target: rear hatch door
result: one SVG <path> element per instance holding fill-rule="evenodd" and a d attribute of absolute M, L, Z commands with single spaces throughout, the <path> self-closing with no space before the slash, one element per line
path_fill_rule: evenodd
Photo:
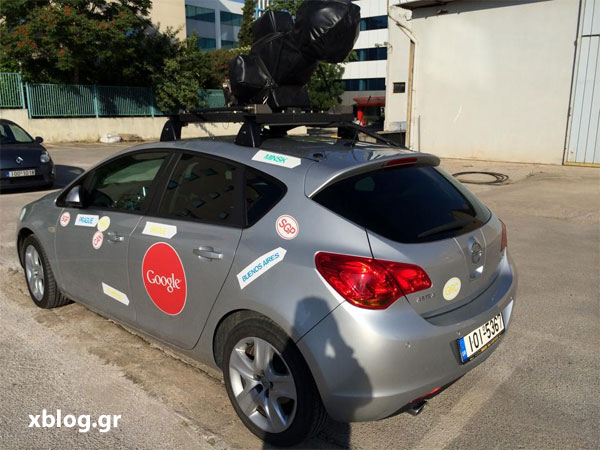
<path fill-rule="evenodd" d="M 432 282 L 431 288 L 407 295 L 407 299 L 417 312 L 426 317 L 442 313 L 467 303 L 483 292 L 495 278 L 502 255 L 500 251 L 501 239 L 501 224 L 484 205 L 450 175 L 438 168 L 418 161 L 422 164 L 405 164 L 365 171 L 331 182 L 312 198 L 318 202 L 367 229 L 373 257 L 377 259 L 416 264 L 425 270 Z"/>

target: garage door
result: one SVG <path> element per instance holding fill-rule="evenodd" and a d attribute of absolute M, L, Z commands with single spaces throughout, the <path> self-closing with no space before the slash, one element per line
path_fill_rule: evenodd
<path fill-rule="evenodd" d="M 581 7 L 578 42 L 571 101 L 571 119 L 567 141 L 565 160 L 566 164 L 589 165 L 600 166 L 600 25 L 600 0 L 581 0 Z"/>

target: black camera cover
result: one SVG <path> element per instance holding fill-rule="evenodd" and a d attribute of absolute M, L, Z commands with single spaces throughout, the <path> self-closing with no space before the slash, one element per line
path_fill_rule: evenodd
<path fill-rule="evenodd" d="M 282 11 L 267 10 L 257 19 L 251 24 L 253 39 L 255 42 L 264 37 L 272 33 L 282 33 L 290 31 L 294 28 L 294 22 L 292 17 L 288 12 Z"/>
<path fill-rule="evenodd" d="M 352 50 L 360 30 L 360 7 L 346 0 L 304 0 L 297 12 L 294 32 L 303 52 L 321 61 L 332 63 L 342 62 Z"/>

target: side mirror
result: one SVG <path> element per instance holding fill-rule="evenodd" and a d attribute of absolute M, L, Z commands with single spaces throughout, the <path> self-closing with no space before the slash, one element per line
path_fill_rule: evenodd
<path fill-rule="evenodd" d="M 83 189 L 81 185 L 77 185 L 70 189 L 65 198 L 65 202 L 68 206 L 72 207 L 81 208 L 83 207 Z"/>
<path fill-rule="evenodd" d="M 43 143 L 43 141 L 44 141 L 42 137 L 38 136 L 34 138 L 35 142 L 39 144 Z"/>

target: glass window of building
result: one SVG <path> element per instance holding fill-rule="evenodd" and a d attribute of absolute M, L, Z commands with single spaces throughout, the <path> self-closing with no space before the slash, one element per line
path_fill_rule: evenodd
<path fill-rule="evenodd" d="M 368 17 L 361 19 L 360 24 L 360 31 L 364 31 L 382 29 L 386 29 L 388 26 L 388 19 L 387 15 L 383 15 L 385 16 L 380 16 Z"/>
<path fill-rule="evenodd" d="M 207 50 L 216 48 L 216 39 L 212 38 L 197 37 L 197 44 L 201 49 L 205 49 Z"/>
<path fill-rule="evenodd" d="M 212 9 L 194 6 L 192 5 L 185 5 L 186 19 L 190 20 L 194 20 L 206 22 L 215 23 L 215 11 Z"/>
<path fill-rule="evenodd" d="M 225 40 L 221 40 L 221 47 L 226 49 L 230 49 L 235 47 L 236 45 L 237 47 L 237 42 L 235 41 Z"/>
<path fill-rule="evenodd" d="M 357 61 L 366 61 L 383 60 L 387 60 L 387 49 L 386 45 L 381 47 L 370 48 L 362 49 L 355 49 L 356 54 L 357 58 Z"/>
<path fill-rule="evenodd" d="M 242 19 L 242 15 L 233 13 L 226 11 L 220 11 L 220 18 L 221 24 L 235 26 L 241 26 Z"/>
<path fill-rule="evenodd" d="M 367 79 L 349 79 L 343 80 L 344 86 L 345 91 L 366 91 L 381 90 L 385 90 L 385 78 L 369 78 Z"/>

